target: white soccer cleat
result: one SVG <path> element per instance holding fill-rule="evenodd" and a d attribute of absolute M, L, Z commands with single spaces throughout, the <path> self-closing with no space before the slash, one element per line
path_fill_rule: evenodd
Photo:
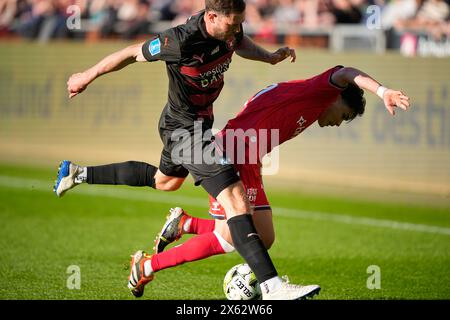
<path fill-rule="evenodd" d="M 305 285 L 307 286 L 292 284 L 287 280 L 283 279 L 282 283 L 280 288 L 272 292 L 268 292 L 263 288 L 261 288 L 262 293 L 262 300 L 305 300 L 319 294 L 320 289 L 321 289 L 319 285 Z"/>
<path fill-rule="evenodd" d="M 160 253 L 164 250 L 166 246 L 175 241 L 177 241 L 181 238 L 183 226 L 186 221 L 189 217 L 185 211 L 181 208 L 177 207 L 176 208 L 172 208 L 166 218 L 166 221 L 160 233 L 156 236 L 154 250 L 155 253 Z"/>
<path fill-rule="evenodd" d="M 65 193 L 65 192 L 79 184 L 76 180 L 76 178 L 79 174 L 83 172 L 83 168 L 67 160 L 61 162 L 58 170 L 57 179 L 53 188 L 53 190 L 58 197 L 62 197 Z"/>
<path fill-rule="evenodd" d="M 145 270 L 144 264 L 146 261 L 151 259 L 152 255 L 149 255 L 143 251 L 139 249 L 135 254 L 131 256 L 130 274 L 128 278 L 128 287 L 133 295 L 137 298 L 141 297 L 144 293 L 144 289 L 145 285 L 152 281 L 154 277 L 153 273 L 146 277 L 144 268 Z"/>

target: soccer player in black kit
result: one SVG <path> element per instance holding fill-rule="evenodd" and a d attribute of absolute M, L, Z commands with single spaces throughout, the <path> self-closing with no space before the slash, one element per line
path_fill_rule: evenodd
<path fill-rule="evenodd" d="M 289 57 L 293 63 L 296 57 L 294 50 L 285 47 L 271 53 L 258 46 L 243 33 L 242 24 L 245 18 L 245 2 L 241 0 L 205 0 L 205 10 L 191 17 L 185 24 L 166 30 L 145 42 L 130 46 L 108 56 L 86 71 L 72 75 L 66 83 L 70 99 L 83 91 L 91 82 L 103 74 L 119 70 L 132 63 L 161 60 L 166 62 L 166 66 L 169 77 L 169 90 L 168 101 L 161 115 L 159 123 L 159 133 L 164 145 L 160 161 L 159 168 L 143 162 L 131 161 L 91 167 L 81 167 L 66 160 L 61 163 L 54 189 L 57 196 L 62 196 L 66 191 L 83 182 L 90 184 L 121 184 L 133 186 L 149 186 L 159 190 L 172 191 L 179 188 L 189 173 L 193 176 L 196 185 L 200 185 L 221 204 L 227 214 L 229 227 L 235 248 L 253 270 L 262 288 L 263 298 L 290 300 L 304 298 L 314 295 L 320 290 L 320 286 L 304 286 L 287 283 L 279 277 L 268 253 L 255 228 L 250 214 L 251 209 L 242 184 L 233 165 L 225 162 L 208 163 L 195 161 L 195 150 L 205 150 L 211 145 L 211 141 L 190 139 L 184 140 L 179 136 L 180 132 L 188 132 L 191 138 L 196 127 L 200 125 L 203 133 L 212 128 L 213 120 L 213 103 L 221 92 L 224 72 L 228 69 L 234 51 L 243 58 L 275 64 Z M 128 287 L 137 298 L 143 295 L 145 285 L 153 279 L 146 270 L 147 253 L 138 250 L 132 257 Z M 181 143 L 187 143 L 193 154 L 190 158 L 174 159 L 173 152 Z"/>

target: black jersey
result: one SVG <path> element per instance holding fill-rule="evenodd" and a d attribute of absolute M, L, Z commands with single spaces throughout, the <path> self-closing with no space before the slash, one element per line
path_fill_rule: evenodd
<path fill-rule="evenodd" d="M 166 107 L 166 111 L 174 121 L 171 126 L 179 127 L 185 125 L 191 126 L 194 120 L 202 119 L 207 127 L 212 127 L 213 119 L 213 112 L 212 105 L 219 95 L 224 85 L 224 72 L 228 70 L 235 48 L 243 38 L 242 26 L 240 32 L 233 41 L 221 41 L 211 37 L 207 34 L 204 19 L 205 12 L 202 11 L 188 19 L 186 23 L 162 32 L 155 37 L 145 42 L 142 48 L 144 57 L 149 61 L 162 60 L 166 62 L 166 67 L 169 78 L 169 84 L 168 103 Z"/>

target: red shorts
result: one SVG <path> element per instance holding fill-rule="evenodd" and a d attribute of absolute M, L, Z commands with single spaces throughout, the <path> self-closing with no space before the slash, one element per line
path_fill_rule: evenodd
<path fill-rule="evenodd" d="M 239 175 L 242 182 L 251 206 L 254 211 L 261 210 L 269 210 L 270 206 L 268 200 L 264 191 L 263 183 L 261 173 L 261 165 L 257 164 L 235 164 L 235 167 Z M 217 200 L 210 196 L 210 206 L 209 213 L 213 218 L 222 220 L 227 218 L 226 217 L 225 211 L 222 207 L 217 201 Z"/>

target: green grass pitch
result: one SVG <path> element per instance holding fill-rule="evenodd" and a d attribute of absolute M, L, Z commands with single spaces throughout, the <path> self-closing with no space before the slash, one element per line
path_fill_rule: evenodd
<path fill-rule="evenodd" d="M 155 233 L 160 230 L 170 207 L 181 206 L 194 215 L 207 218 L 208 200 L 203 190 L 192 187 L 190 180 L 178 193 L 164 193 L 145 188 L 82 185 L 71 191 L 65 197 L 58 199 L 51 190 L 56 170 L 0 165 L 0 299 L 133 299 L 126 286 L 130 254 L 139 249 L 151 250 Z M 289 193 L 268 186 L 268 193 L 274 212 L 276 239 L 270 253 L 281 276 L 287 274 L 293 283 L 320 284 L 323 289 L 317 299 L 450 299 L 450 209 L 366 201 L 347 198 L 312 196 L 299 193 Z M 223 277 L 230 267 L 243 261 L 237 253 L 218 256 L 158 272 L 154 281 L 147 286 L 143 299 L 180 299 L 184 300 L 207 299 L 225 299 L 222 289 Z M 368 289 L 367 282 L 372 273 L 368 273 L 367 268 L 374 265 L 380 268 L 380 289 Z M 80 289 L 68 289 L 67 282 L 71 275 L 69 266 L 78 266 L 80 271 Z"/>

